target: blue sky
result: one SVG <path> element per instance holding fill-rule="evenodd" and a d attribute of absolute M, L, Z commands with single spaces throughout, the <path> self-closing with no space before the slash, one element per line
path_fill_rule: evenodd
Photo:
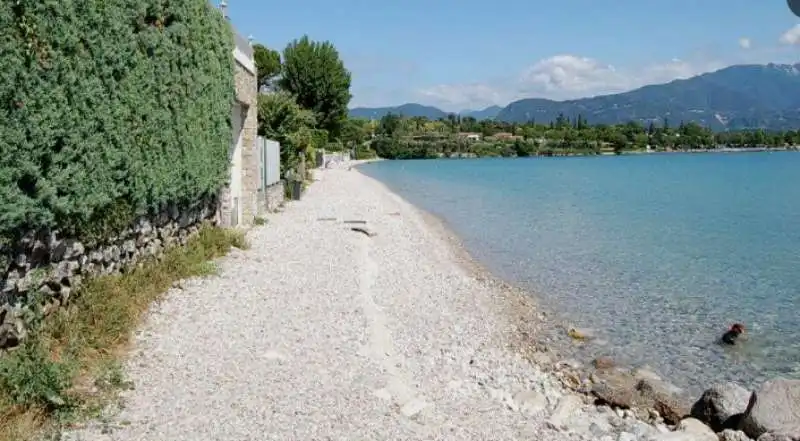
<path fill-rule="evenodd" d="M 351 106 L 385 106 L 413 102 L 434 105 L 450 111 L 504 104 L 523 97 L 563 99 L 622 91 L 650 83 L 664 82 L 739 63 L 800 62 L 800 20 L 790 12 L 784 0 L 612 0 L 563 0 L 557 1 L 511 0 L 493 2 L 470 0 L 402 0 L 379 2 L 360 0 L 309 0 L 294 2 L 267 0 L 228 0 L 230 17 L 240 33 L 272 48 L 281 49 L 291 40 L 307 33 L 312 39 L 329 40 L 336 46 L 353 77 Z"/>

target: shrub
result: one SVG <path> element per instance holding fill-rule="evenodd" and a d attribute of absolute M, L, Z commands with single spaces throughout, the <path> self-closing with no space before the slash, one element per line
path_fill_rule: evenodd
<path fill-rule="evenodd" d="M 268 94 L 260 94 L 258 100 L 258 111 L 259 135 L 279 142 L 281 146 L 280 155 L 281 176 L 285 176 L 289 170 L 295 170 L 304 154 L 313 149 L 312 144 L 316 133 L 313 127 L 316 123 L 313 112 L 301 108 L 296 102 L 294 97 L 286 92 L 276 92 Z"/>
<path fill-rule="evenodd" d="M 27 341 L 10 356 L 0 357 L 0 395 L 12 405 L 21 406 L 40 406 L 47 409 L 56 409 L 65 406 L 68 402 L 66 391 L 71 385 L 69 380 L 70 366 L 65 363 L 52 360 L 43 340 L 32 338 Z"/>
<path fill-rule="evenodd" d="M 377 156 L 375 151 L 367 147 L 360 146 L 355 149 L 355 155 L 354 159 L 358 160 L 371 159 L 375 158 Z"/>
<path fill-rule="evenodd" d="M 232 33 L 225 19 L 205 0 L 163 1 L 157 0 L 17 0 L 0 2 L 0 53 L 4 54 L 0 78 L 0 239 L 28 229 L 56 228 L 81 237 L 99 225 L 111 230 L 127 226 L 134 217 L 172 203 L 188 204 L 217 191 L 225 181 L 231 137 L 230 116 L 235 93 L 233 80 Z"/>

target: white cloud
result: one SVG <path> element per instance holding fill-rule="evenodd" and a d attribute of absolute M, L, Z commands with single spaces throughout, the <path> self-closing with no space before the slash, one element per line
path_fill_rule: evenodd
<path fill-rule="evenodd" d="M 505 104 L 513 100 L 513 95 L 509 95 L 509 91 L 502 88 L 498 88 L 487 84 L 475 83 L 470 84 L 442 84 L 416 91 L 416 98 L 420 101 L 426 103 L 431 103 L 445 110 L 452 111 L 459 111 L 467 109 L 478 110 L 496 104 Z"/>
<path fill-rule="evenodd" d="M 538 61 L 526 69 L 519 76 L 500 83 L 443 84 L 417 91 L 417 95 L 420 100 L 450 110 L 456 110 L 466 108 L 479 108 L 495 104 L 504 105 L 516 99 L 537 97 L 555 99 L 568 99 L 627 91 L 644 85 L 662 83 L 681 78 L 685 78 L 724 67 L 722 63 L 707 61 L 692 63 L 678 59 L 674 59 L 668 62 L 636 68 L 618 68 L 591 58 L 566 54 L 562 54 Z"/>
<path fill-rule="evenodd" d="M 743 37 L 739 39 L 739 46 L 744 49 L 750 49 L 752 45 L 752 43 L 750 39 L 745 37 Z"/>
<path fill-rule="evenodd" d="M 781 35 L 779 42 L 784 44 L 791 45 L 796 45 L 800 44 L 800 23 L 791 28 Z"/>
<path fill-rule="evenodd" d="M 523 88 L 529 88 L 533 91 L 542 91 L 549 95 L 556 94 L 564 94 L 569 95 L 590 93 L 600 90 L 616 90 L 627 86 L 629 79 L 612 65 L 605 65 L 591 58 L 568 55 L 557 55 L 537 62 L 530 67 L 520 76 L 520 83 Z"/>

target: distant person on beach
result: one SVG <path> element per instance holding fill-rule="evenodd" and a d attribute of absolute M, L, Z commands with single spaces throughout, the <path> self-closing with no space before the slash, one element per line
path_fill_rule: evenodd
<path fill-rule="evenodd" d="M 735 345 L 738 339 L 745 331 L 744 325 L 739 323 L 734 323 L 728 331 L 723 334 L 721 338 L 721 343 L 729 345 Z"/>

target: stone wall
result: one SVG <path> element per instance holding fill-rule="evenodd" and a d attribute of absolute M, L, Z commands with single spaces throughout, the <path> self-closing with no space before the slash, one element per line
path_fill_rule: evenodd
<path fill-rule="evenodd" d="M 258 92 L 256 75 L 243 66 L 237 61 L 235 65 L 235 76 L 236 100 L 243 106 L 245 113 L 242 122 L 242 137 L 241 156 L 242 162 L 241 177 L 241 196 L 239 202 L 241 209 L 241 217 L 238 221 L 238 225 L 252 225 L 254 218 L 259 214 L 259 165 L 258 146 L 256 141 L 258 125 L 257 116 L 257 98 Z M 232 205 L 230 193 L 227 188 L 220 193 L 221 201 L 218 217 L 224 226 L 238 226 L 230 224 Z"/>
<path fill-rule="evenodd" d="M 228 227 L 231 223 L 232 205 L 231 191 L 229 185 L 225 185 L 219 192 L 219 199 L 218 210 L 215 216 L 215 221 L 220 225 Z"/>
<path fill-rule="evenodd" d="M 33 294 L 40 295 L 47 311 L 69 303 L 71 295 L 87 277 L 123 272 L 149 257 L 160 257 L 165 249 L 173 245 L 184 245 L 206 220 L 216 223 L 214 219 L 218 209 L 218 198 L 210 197 L 185 210 L 173 205 L 155 216 L 139 218 L 131 227 L 101 244 L 90 247 L 73 238 L 61 238 L 57 231 L 42 231 L 26 235 L 13 249 L 6 252 L 7 262 L 0 270 L 3 277 L 0 281 L 0 349 L 15 346 L 25 334 L 26 323 L 21 318 L 30 305 Z"/>
<path fill-rule="evenodd" d="M 257 76 L 250 72 L 241 65 L 236 62 L 235 77 L 237 99 L 246 106 L 246 115 L 243 121 L 242 138 L 242 199 L 243 203 L 241 224 L 252 225 L 254 218 L 258 215 L 257 200 L 260 177 L 259 172 L 259 152 L 257 142 L 258 121 L 257 117 L 258 107 L 257 103 L 258 95 Z"/>

